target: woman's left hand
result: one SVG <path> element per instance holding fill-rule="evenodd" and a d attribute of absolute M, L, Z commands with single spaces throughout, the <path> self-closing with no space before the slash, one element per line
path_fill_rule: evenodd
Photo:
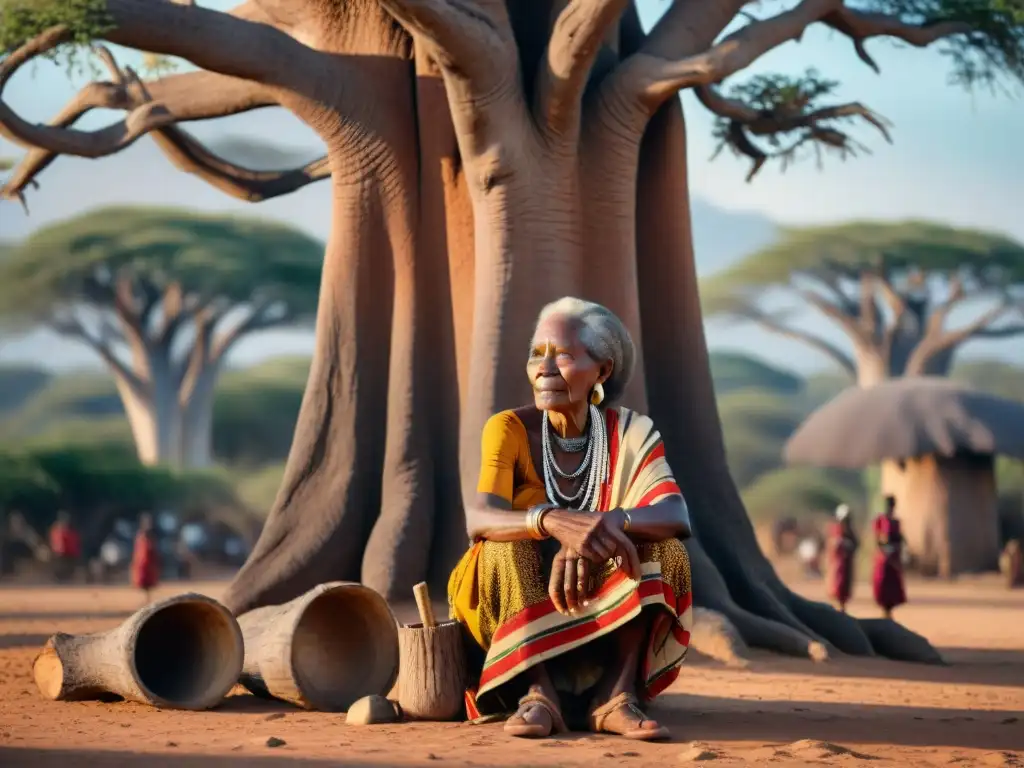
<path fill-rule="evenodd" d="M 549 585 L 549 595 L 556 609 L 562 614 L 573 613 L 586 603 L 589 597 L 590 561 L 574 550 L 563 546 L 554 558 Z"/>

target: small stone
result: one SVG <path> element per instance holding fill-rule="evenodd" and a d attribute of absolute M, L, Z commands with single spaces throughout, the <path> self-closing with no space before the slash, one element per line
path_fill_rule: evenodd
<path fill-rule="evenodd" d="M 389 723 L 397 722 L 399 717 L 396 705 L 385 697 L 378 695 L 371 695 L 362 698 L 353 703 L 347 710 L 346 723 L 352 725 L 363 725 Z"/>
<path fill-rule="evenodd" d="M 718 754 L 709 748 L 704 744 L 697 742 L 690 744 L 690 748 L 680 754 L 678 758 L 680 762 L 700 762 L 714 760 L 718 758 Z"/>
<path fill-rule="evenodd" d="M 1000 721 L 1000 725 L 1006 725 L 1013 724 L 1019 721 L 1017 717 L 1008 717 Z"/>
<path fill-rule="evenodd" d="M 285 718 L 285 713 L 281 712 L 274 712 L 276 713 L 271 713 L 265 716 L 264 721 L 271 721 Z"/>
<path fill-rule="evenodd" d="M 430 760 L 437 760 L 441 759 L 440 757 L 433 753 L 428 753 L 427 755 L 427 759 Z"/>
<path fill-rule="evenodd" d="M 633 751 L 622 752 L 621 755 L 623 757 L 639 757 L 640 753 Z"/>
<path fill-rule="evenodd" d="M 178 745 L 176 742 L 172 741 L 168 741 L 165 746 L 171 748 L 177 747 Z"/>
<path fill-rule="evenodd" d="M 265 741 L 266 746 L 270 748 L 274 748 L 282 746 L 286 744 L 285 740 L 275 737 L 270 737 Z"/>

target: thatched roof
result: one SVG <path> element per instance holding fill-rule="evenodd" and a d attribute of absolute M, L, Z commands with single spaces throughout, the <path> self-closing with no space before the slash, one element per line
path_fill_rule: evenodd
<path fill-rule="evenodd" d="M 1024 458 L 1024 404 L 979 392 L 944 378 L 915 377 L 894 380 L 866 389 L 854 387 L 846 390 L 810 415 L 786 443 L 785 457 L 788 462 L 855 469 L 872 465 L 886 459 L 903 459 L 932 454 L 950 457 L 963 450 L 981 454 L 1003 454 Z"/>

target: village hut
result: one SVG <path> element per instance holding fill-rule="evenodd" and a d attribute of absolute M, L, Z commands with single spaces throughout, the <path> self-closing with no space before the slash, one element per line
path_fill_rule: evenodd
<path fill-rule="evenodd" d="M 962 573 L 996 570 L 1000 551 L 998 504 L 994 465 L 996 454 L 1024 458 L 1024 404 L 983 393 L 943 377 L 906 377 L 868 388 L 851 387 L 810 415 L 785 444 L 786 462 L 854 469 L 885 463 L 894 468 L 886 480 L 886 491 L 895 495 L 906 548 L 914 568 L 923 574 L 947 577 Z"/>

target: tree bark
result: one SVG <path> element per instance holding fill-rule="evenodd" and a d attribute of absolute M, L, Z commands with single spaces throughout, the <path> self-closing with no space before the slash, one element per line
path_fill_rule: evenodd
<path fill-rule="evenodd" d="M 870 655 L 871 641 L 854 619 L 790 593 L 761 552 L 727 467 L 703 332 L 688 212 L 685 126 L 675 90 L 718 83 L 814 23 L 836 16 L 860 38 L 886 32 L 920 44 L 964 29 L 952 23 L 922 31 L 847 14 L 834 0 L 809 0 L 715 42 L 745 3 L 676 3 L 637 55 L 624 30 L 641 40 L 634 7 L 621 26 L 622 1 L 599 0 L 558 3 L 355 0 L 350 3 L 274 3 L 231 16 L 174 4 L 107 0 L 116 28 L 108 40 L 188 60 L 214 72 L 255 81 L 318 133 L 326 144 L 332 179 L 332 231 L 325 256 L 313 364 L 281 490 L 261 538 L 225 598 L 235 612 L 290 599 L 323 582 L 359 577 L 395 595 L 425 574 L 440 578 L 465 542 L 464 532 L 449 536 L 462 517 L 455 499 L 475 496 L 481 427 L 494 412 L 530 401 L 522 355 L 541 306 L 563 296 L 591 292 L 621 315 L 644 355 L 627 403 L 650 410 L 690 505 L 697 538 L 691 541 L 697 600 L 728 617 L 753 644 L 822 659 L 832 648 Z M 15 128 L 63 150 L 96 157 L 173 120 L 154 105 L 145 105 L 101 136 L 16 122 Z M 437 63 L 451 120 L 433 122 L 442 103 L 429 59 Z M 606 100 L 605 82 L 624 83 L 625 100 Z"/>
<path fill-rule="evenodd" d="M 384 209 L 386 197 L 380 180 L 353 187 L 338 181 L 333 182 L 332 231 L 326 249 L 316 327 L 316 346 L 282 485 L 257 545 L 227 591 L 223 602 L 237 615 L 257 606 L 284 602 L 326 581 L 359 579 L 364 552 L 381 500 L 381 470 L 384 452 L 391 303 L 390 264 L 379 256 L 392 251 Z M 345 161 L 345 152 L 332 153 L 332 163 Z M 342 177 L 349 170 L 335 166 L 335 173 Z"/>
<path fill-rule="evenodd" d="M 182 454 L 181 414 L 178 406 L 176 390 L 170 380 L 170 371 L 158 370 L 152 373 L 154 379 L 146 392 L 140 392 L 115 371 L 115 381 L 133 437 L 140 462 L 146 465 L 168 464 L 176 466 L 180 463 Z"/>

